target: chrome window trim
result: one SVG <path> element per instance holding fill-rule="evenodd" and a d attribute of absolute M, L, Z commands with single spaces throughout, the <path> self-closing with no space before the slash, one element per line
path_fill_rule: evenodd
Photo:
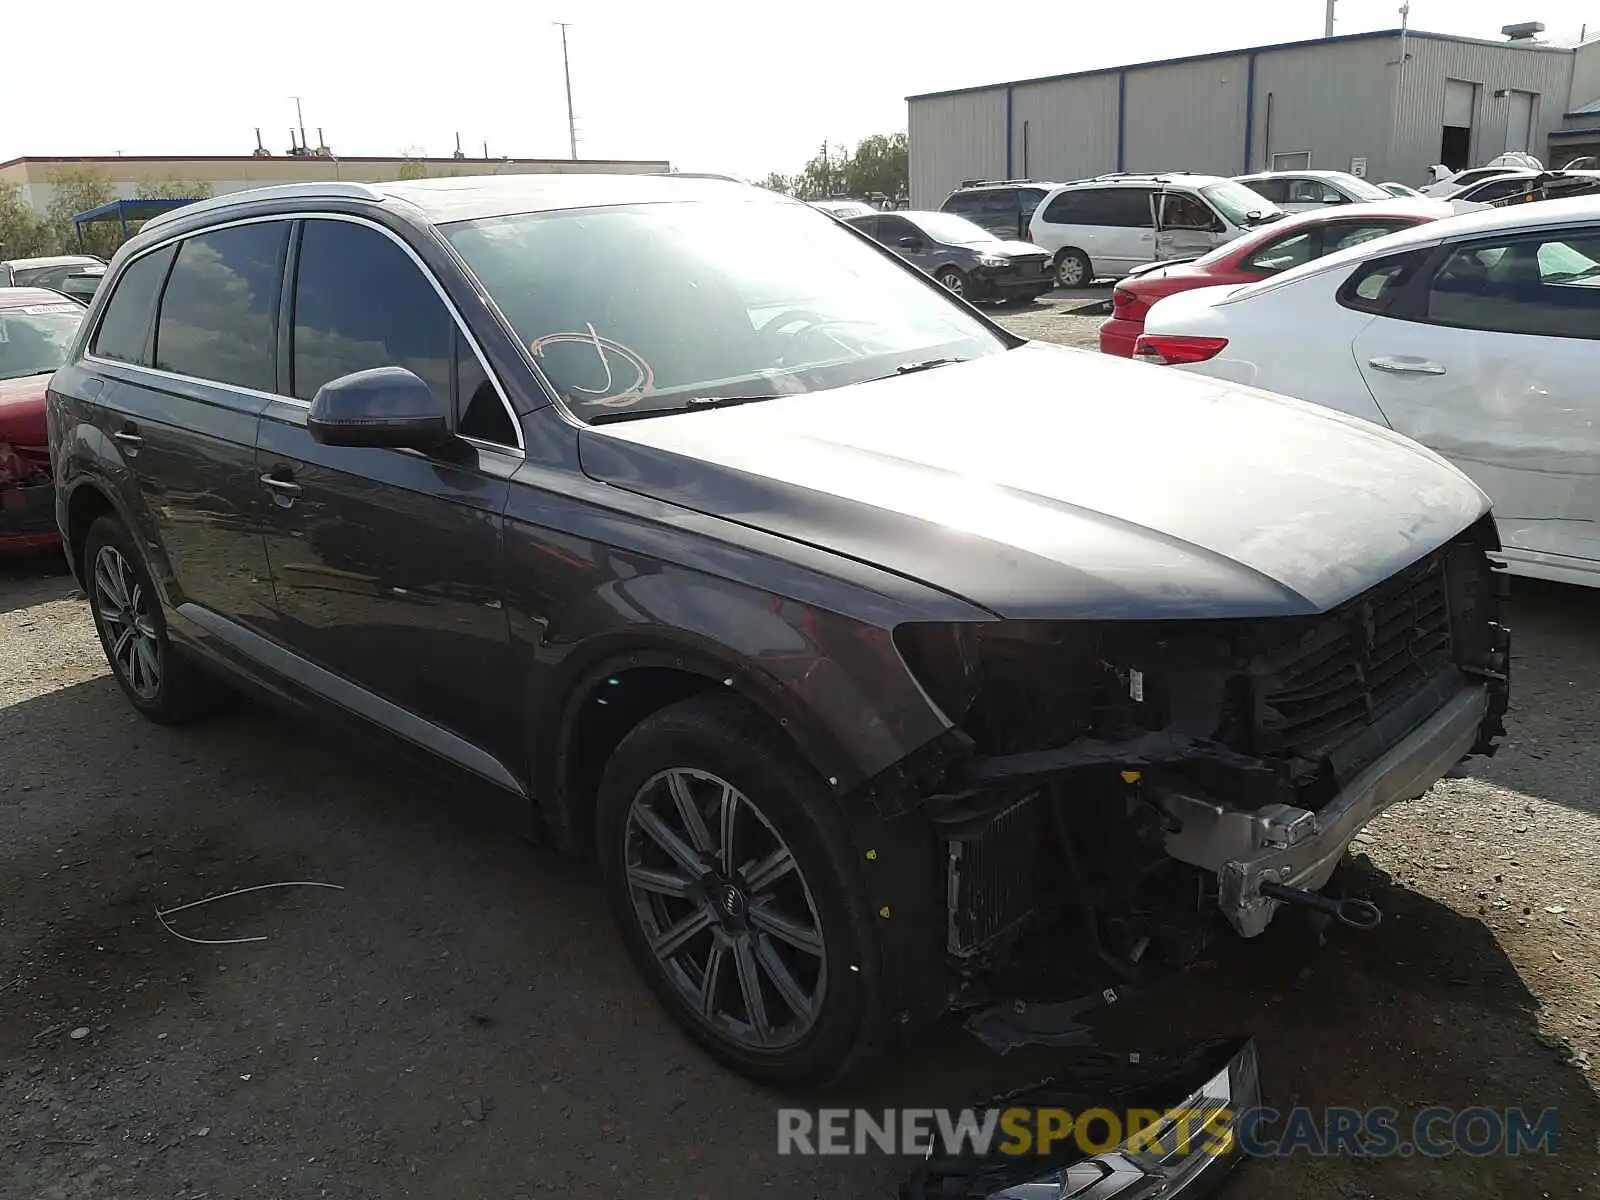
<path fill-rule="evenodd" d="M 123 276 L 134 262 L 171 245 L 224 228 L 276 221 L 334 220 L 370 228 L 384 235 L 403 250 L 436 293 L 462 337 L 470 347 L 484 373 L 493 386 L 511 422 L 516 438 L 515 447 L 474 438 L 463 439 L 527 457 L 522 424 L 498 377 L 458 309 L 427 265 L 407 242 L 390 229 L 368 218 L 350 214 L 323 212 L 257 214 L 211 225 L 162 238 L 129 258 L 105 287 L 107 299 L 96 318 L 93 329 L 84 342 L 83 361 L 147 373 L 159 378 L 220 388 L 242 395 L 289 403 L 309 409 L 310 402 L 291 395 L 268 393 L 238 385 L 182 374 L 151 366 L 102 358 L 91 352 Z"/>

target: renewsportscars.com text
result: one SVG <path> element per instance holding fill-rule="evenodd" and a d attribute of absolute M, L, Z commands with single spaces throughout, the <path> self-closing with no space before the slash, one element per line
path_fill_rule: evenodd
<path fill-rule="evenodd" d="M 1237 1111 L 1221 1106 L 1190 1109 L 1113 1111 L 1102 1107 L 1075 1112 L 1063 1108 L 826 1110 L 779 1109 L 778 1114 L 779 1154 L 828 1155 L 903 1154 L 1052 1155 L 1070 1149 L 1090 1156 L 1118 1149 L 1157 1154 L 1242 1154 L 1254 1157 L 1306 1156 L 1425 1157 L 1556 1154 L 1558 1129 L 1555 1110 L 1428 1107 L 1406 1121 L 1395 1108 L 1251 1108 Z"/>

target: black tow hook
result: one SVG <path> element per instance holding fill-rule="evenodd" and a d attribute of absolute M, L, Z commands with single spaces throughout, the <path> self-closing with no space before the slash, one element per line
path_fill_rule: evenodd
<path fill-rule="evenodd" d="M 1373 902 L 1352 898 L 1334 899 L 1316 892 L 1265 881 L 1258 886 L 1263 896 L 1285 903 L 1310 908 L 1327 914 L 1350 928 L 1368 931 L 1375 928 L 1382 922 L 1382 912 Z"/>

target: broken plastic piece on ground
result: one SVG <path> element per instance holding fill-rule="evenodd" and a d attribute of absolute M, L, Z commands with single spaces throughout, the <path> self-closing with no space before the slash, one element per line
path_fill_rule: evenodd
<path fill-rule="evenodd" d="M 1069 1046 L 1093 1046 L 1093 1030 L 1074 1018 L 1106 1002 L 1103 994 L 1093 994 L 1075 1000 L 1055 1002 L 1006 1001 L 975 1013 L 966 1022 L 964 1027 L 989 1049 L 1002 1055 L 1014 1048 L 1026 1045 Z"/>
<path fill-rule="evenodd" d="M 1229 1114 L 1216 1132 L 1226 1150 L 1208 1149 L 1200 1137 L 1171 1135 L 1160 1120 L 1133 1144 L 1127 1139 L 1102 1154 L 1075 1150 L 1070 1139 L 1063 1139 L 1049 1156 L 1007 1153 L 998 1140 L 982 1155 L 964 1143 L 961 1154 L 932 1154 L 901 1187 L 901 1200 L 1139 1200 L 1158 1195 L 1164 1200 L 1210 1193 L 1241 1156 L 1235 1131 L 1240 1115 L 1261 1105 L 1256 1046 L 1249 1036 L 1204 1042 L 1190 1047 L 1129 1055 L 1092 1051 L 1067 1054 L 1062 1072 L 1047 1081 L 971 1106 L 975 1108 L 1059 1108 L 1075 1114 L 1097 1109 L 1126 1114 L 1134 1110 L 1181 1114 L 1182 1121 L 1200 1112 Z"/>

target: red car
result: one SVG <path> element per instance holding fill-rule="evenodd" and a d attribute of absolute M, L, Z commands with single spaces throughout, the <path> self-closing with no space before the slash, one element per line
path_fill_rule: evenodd
<path fill-rule="evenodd" d="M 1150 307 L 1164 296 L 1201 287 L 1253 283 L 1340 249 L 1420 223 L 1453 215 L 1461 210 L 1449 202 L 1426 199 L 1398 199 L 1392 202 L 1369 202 L 1298 213 L 1258 228 L 1191 261 L 1154 263 L 1140 268 L 1116 284 L 1112 296 L 1113 316 L 1099 328 L 1101 351 L 1130 358 Z"/>
<path fill-rule="evenodd" d="M 52 374 L 64 361 L 87 308 L 61 294 L 39 287 L 0 288 L 0 555 L 46 547 L 58 541 L 45 414 L 46 386 Z"/>

